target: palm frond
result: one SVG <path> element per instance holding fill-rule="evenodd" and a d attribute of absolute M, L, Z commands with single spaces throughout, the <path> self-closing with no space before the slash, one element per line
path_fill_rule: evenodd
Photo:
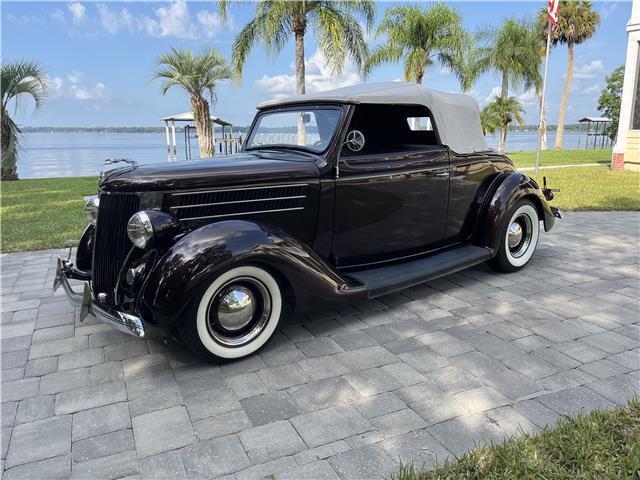
<path fill-rule="evenodd" d="M 207 93 L 211 99 L 215 99 L 215 89 L 220 81 L 234 78 L 234 73 L 223 55 L 215 49 L 205 49 L 195 55 L 190 50 L 180 50 L 172 48 L 170 52 L 160 55 L 153 69 L 153 80 L 162 80 L 161 91 L 164 96 L 172 88 L 178 86 L 184 90 L 192 97 L 203 97 Z"/>
<path fill-rule="evenodd" d="M 465 58 L 472 48 L 473 38 L 464 29 L 459 11 L 443 3 L 435 3 L 426 8 L 416 5 L 401 5 L 392 7 L 386 10 L 376 32 L 377 37 L 385 37 L 385 51 L 394 53 L 386 58 L 376 50 L 376 57 L 365 62 L 369 72 L 373 66 L 386 62 L 395 62 L 404 57 L 404 75 L 406 79 L 422 78 L 426 69 L 435 62 L 452 70 L 462 84 L 468 76 L 468 68 Z M 396 56 L 401 51 L 400 58 Z"/>

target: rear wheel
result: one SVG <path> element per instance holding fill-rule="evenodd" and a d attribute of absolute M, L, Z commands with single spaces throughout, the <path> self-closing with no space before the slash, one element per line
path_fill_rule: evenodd
<path fill-rule="evenodd" d="M 501 227 L 501 239 L 497 254 L 489 263 L 494 269 L 504 272 L 514 272 L 524 267 L 532 257 L 538 244 L 540 225 L 540 221 L 535 207 L 529 200 L 520 200 L 512 209 L 507 217 L 508 221 Z"/>
<path fill-rule="evenodd" d="M 283 300 L 280 286 L 273 276 L 262 268 L 254 266 L 239 266 L 231 269 L 216 277 L 208 286 L 204 286 L 191 303 L 187 317 L 178 325 L 182 338 L 191 349 L 204 357 L 216 359 L 235 359 L 247 356 L 255 352 L 265 345 L 275 331 L 283 313 Z"/>

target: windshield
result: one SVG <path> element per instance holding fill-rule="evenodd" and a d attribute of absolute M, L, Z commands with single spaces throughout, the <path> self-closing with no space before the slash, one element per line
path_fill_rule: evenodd
<path fill-rule="evenodd" d="M 246 143 L 246 148 L 285 147 L 303 148 L 315 152 L 322 152 L 328 147 L 337 127 L 341 113 L 341 109 L 333 107 L 306 109 L 301 108 L 299 109 L 264 113 L 260 115 Z"/>

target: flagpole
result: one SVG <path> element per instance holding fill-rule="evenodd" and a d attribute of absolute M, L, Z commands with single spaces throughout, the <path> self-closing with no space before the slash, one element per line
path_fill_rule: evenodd
<path fill-rule="evenodd" d="M 544 108 L 545 104 L 546 86 L 549 56 L 550 52 L 550 46 L 552 22 L 549 18 L 548 23 L 548 31 L 546 49 L 542 93 L 540 105 L 540 116 L 538 132 L 538 139 L 534 172 L 536 176 L 538 175 L 542 140 L 542 135 Z"/>

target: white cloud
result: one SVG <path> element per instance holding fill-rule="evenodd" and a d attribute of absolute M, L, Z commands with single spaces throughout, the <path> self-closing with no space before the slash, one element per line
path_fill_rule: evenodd
<path fill-rule="evenodd" d="M 451 75 L 453 73 L 451 69 L 447 66 L 445 64 L 440 70 L 440 75 L 445 76 Z"/>
<path fill-rule="evenodd" d="M 499 86 L 494 86 L 491 90 L 489 94 L 485 97 L 481 103 L 485 104 L 494 101 L 496 97 L 498 97 L 501 93 L 501 87 Z"/>
<path fill-rule="evenodd" d="M 517 99 L 524 108 L 533 106 L 538 104 L 538 98 L 535 90 L 536 89 L 532 88 L 518 95 Z"/>
<path fill-rule="evenodd" d="M 134 28 L 134 19 L 131 13 L 124 6 L 119 12 L 111 10 L 105 3 L 98 3 L 96 7 L 98 11 L 99 21 L 101 25 L 108 34 L 116 34 L 121 28 L 132 32 Z"/>
<path fill-rule="evenodd" d="M 71 14 L 73 24 L 78 25 L 84 21 L 86 12 L 86 7 L 82 3 L 76 2 L 68 5 L 68 9 Z"/>
<path fill-rule="evenodd" d="M 306 91 L 309 93 L 323 91 L 362 83 L 362 79 L 354 63 L 350 60 L 346 60 L 342 75 L 332 76 L 331 68 L 328 63 L 322 51 L 318 49 L 313 55 L 305 60 Z M 259 90 L 264 91 L 270 94 L 275 98 L 279 98 L 287 96 L 294 95 L 296 90 L 296 83 L 295 74 L 282 74 L 271 76 L 265 74 L 254 83 L 254 87 Z"/>
<path fill-rule="evenodd" d="M 602 88 L 601 86 L 597 84 L 593 84 L 593 85 L 586 87 L 578 92 L 582 95 L 590 96 L 599 95 L 601 92 Z"/>
<path fill-rule="evenodd" d="M 483 106 L 493 101 L 501 95 L 501 86 L 494 86 L 488 95 L 484 96 L 475 90 L 468 91 L 467 94 L 472 96 Z M 525 108 L 537 105 L 538 101 L 535 89 L 532 88 L 515 96 L 518 102 Z"/>
<path fill-rule="evenodd" d="M 171 3 L 169 7 L 161 7 L 154 10 L 155 19 L 145 15 L 140 20 L 140 25 L 149 35 L 157 37 L 176 37 L 186 39 L 193 39 L 198 38 L 199 34 L 197 26 L 192 23 L 186 0 L 176 0 Z"/>
<path fill-rule="evenodd" d="M 59 23 L 65 23 L 66 20 L 64 11 L 60 9 L 56 9 L 51 13 L 50 17 L 55 21 Z"/>
<path fill-rule="evenodd" d="M 70 73 L 66 74 L 68 79 L 72 84 L 76 84 L 80 82 L 83 76 L 83 73 L 75 70 Z"/>
<path fill-rule="evenodd" d="M 223 23 L 218 14 L 211 12 L 207 10 L 203 10 L 197 13 L 196 17 L 201 27 L 202 32 L 204 36 L 208 38 L 212 38 L 216 36 L 220 31 L 223 27 Z"/>
<path fill-rule="evenodd" d="M 575 79 L 588 79 L 597 77 L 605 73 L 605 68 L 602 60 L 594 60 L 589 63 L 581 66 L 575 69 L 574 76 Z"/>
<path fill-rule="evenodd" d="M 190 40 L 203 38 L 212 39 L 224 28 L 233 29 L 233 17 L 229 16 L 226 26 L 222 21 L 217 13 L 202 8 L 195 16 L 191 14 L 186 0 L 168 0 L 163 6 L 151 9 L 151 13 L 145 14 L 134 14 L 126 7 L 114 7 L 106 1 L 95 3 L 96 12 L 89 12 L 81 2 L 74 2 L 67 5 L 68 12 L 56 8 L 50 15 L 50 19 L 65 25 L 69 17 L 73 27 L 69 33 L 75 35 L 89 34 L 91 36 L 99 34 L 113 35 L 121 31 L 145 33 L 154 37 L 173 37 Z"/>
<path fill-rule="evenodd" d="M 61 96 L 61 92 L 63 88 L 64 84 L 64 80 L 59 77 L 48 77 L 46 82 L 47 84 L 47 93 L 50 98 L 57 98 Z"/>
<path fill-rule="evenodd" d="M 47 77 L 48 94 L 51 99 L 55 99 L 59 98 L 83 101 L 92 100 L 97 100 L 104 101 L 108 100 L 108 89 L 104 83 L 98 82 L 93 85 L 86 85 L 81 83 L 81 79 L 83 75 L 81 72 L 74 71 L 66 75 L 68 80 L 66 81 L 59 77 Z"/>

